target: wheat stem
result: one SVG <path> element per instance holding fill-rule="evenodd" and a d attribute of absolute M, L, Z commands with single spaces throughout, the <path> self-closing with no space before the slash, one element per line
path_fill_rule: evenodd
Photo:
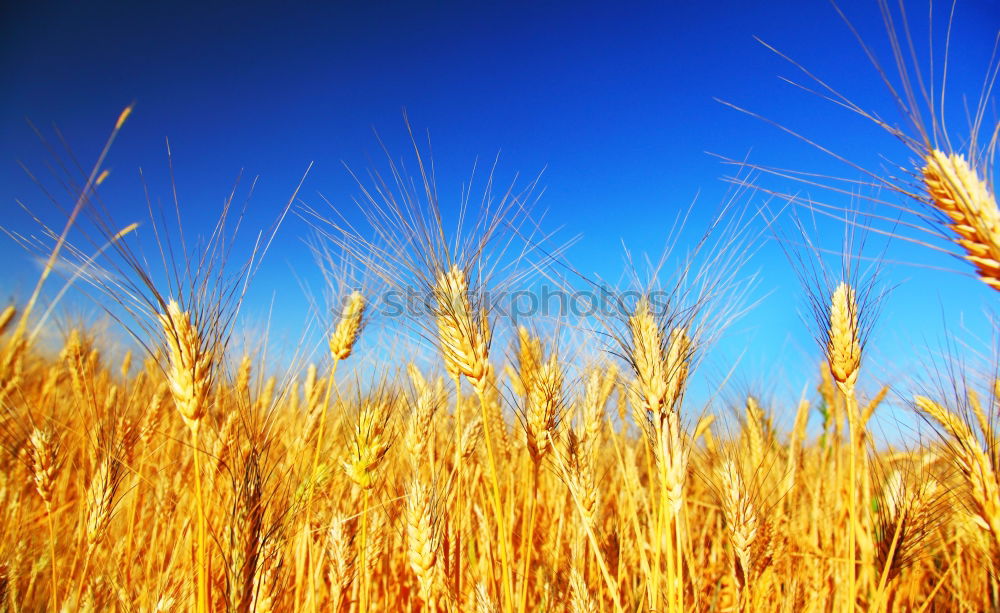
<path fill-rule="evenodd" d="M 368 516 L 370 508 L 370 499 L 369 488 L 363 488 L 363 511 L 361 517 L 360 546 L 359 553 L 360 563 L 358 568 L 361 574 L 360 579 L 359 602 L 358 613 L 367 613 L 368 609 L 368 574 L 367 570 L 368 538 Z"/>
<path fill-rule="evenodd" d="M 490 470 L 490 479 L 492 490 L 492 503 L 495 517 L 497 522 L 503 581 L 504 599 L 504 608 L 508 613 L 512 612 L 515 600 L 512 591 L 512 581 L 506 529 L 507 525 L 501 500 L 498 474 L 492 440 L 489 429 L 489 421 L 487 409 L 487 400 L 479 386 L 475 386 L 482 414 L 484 434 Z"/>
<path fill-rule="evenodd" d="M 682 537 L 682 527 L 681 522 L 682 512 L 676 512 L 673 519 L 676 547 L 676 565 L 677 583 L 676 587 L 677 591 L 678 611 L 685 611 L 684 598 L 684 593 L 685 589 L 684 580 L 684 553 Z M 684 501 L 681 501 L 682 506 Z"/>
<path fill-rule="evenodd" d="M 849 431 L 849 477 L 847 490 L 848 502 L 848 593 L 848 610 L 853 611 L 856 605 L 857 597 L 856 566 L 856 543 L 857 505 L 855 487 L 857 480 L 857 463 L 856 442 L 858 435 L 857 411 L 856 400 L 852 388 L 845 393 L 845 398 L 847 406 Z"/>
<path fill-rule="evenodd" d="M 51 503 L 47 502 L 45 504 L 49 534 L 50 562 L 52 581 L 51 595 L 53 611 L 59 612 L 58 599 L 58 578 L 56 558 L 56 536 L 52 514 Z"/>
<path fill-rule="evenodd" d="M 518 611 L 522 613 L 526 610 L 527 598 L 530 585 L 530 565 L 533 552 L 533 544 L 535 524 L 535 517 L 537 502 L 537 495 L 539 476 L 539 462 L 532 462 L 531 469 L 531 481 L 530 494 L 527 498 L 527 531 L 526 538 L 523 542 L 524 552 L 524 559 L 522 567 L 522 588 Z"/>
<path fill-rule="evenodd" d="M 192 449 L 194 461 L 197 516 L 198 523 L 197 530 L 197 612 L 202 613 L 209 611 L 206 559 L 206 523 L 202 487 L 202 475 L 199 446 L 199 430 L 197 426 L 191 428 L 192 440 Z"/>
<path fill-rule="evenodd" d="M 600 545 L 593 528 L 592 522 L 582 521 L 586 534 L 606 587 L 614 603 L 616 613 L 625 613 L 621 600 L 618 583 L 611 574 L 601 552 Z M 570 496 L 577 510 L 579 517 L 584 518 L 588 515 L 575 488 L 570 488 Z M 556 462 L 562 462 L 559 455 L 555 454 Z"/>
<path fill-rule="evenodd" d="M 456 594 L 461 594 L 462 557 L 462 549 L 463 533 L 462 526 L 465 515 L 464 494 L 462 451 L 462 439 L 463 426 L 461 388 L 461 374 L 456 373 L 453 378 L 456 399 L 455 404 L 455 419 L 456 426 L 454 434 L 454 469 L 456 473 L 456 500 L 460 510 L 455 520 L 456 528 L 455 544 L 456 550 L 455 576 L 454 581 Z"/>

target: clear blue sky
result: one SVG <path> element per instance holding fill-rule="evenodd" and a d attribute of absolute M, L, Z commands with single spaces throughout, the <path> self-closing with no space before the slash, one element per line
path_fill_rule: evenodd
<path fill-rule="evenodd" d="M 347 211 L 357 190 L 340 161 L 360 170 L 382 160 L 371 131 L 377 129 L 394 153 L 406 150 L 401 110 L 406 109 L 416 129 L 430 131 L 442 192 L 456 194 L 475 157 L 501 154 L 501 177 L 534 175 L 543 168 L 545 224 L 565 238 L 583 236 L 567 255 L 581 271 L 615 280 L 623 267 L 621 241 L 637 252 L 658 252 L 674 215 L 700 193 L 692 228 L 700 228 L 726 188 L 719 178 L 727 172 L 709 152 L 843 176 L 845 169 L 801 142 L 712 100 L 718 97 L 757 111 L 867 164 L 883 153 L 907 160 L 889 136 L 827 103 L 791 88 L 777 78 L 796 71 L 753 39 L 757 35 L 805 65 L 857 101 L 891 112 L 885 92 L 842 21 L 825 1 L 606 3 L 325 3 L 321 6 L 241 3 L 6 2 L 0 12 L 0 198 L 5 226 L 30 231 L 31 223 L 14 205 L 20 198 L 52 221 L 59 218 L 16 164 L 18 160 L 41 172 L 48 157 L 23 119 L 44 127 L 56 123 L 85 165 L 91 163 L 120 109 L 134 100 L 137 108 L 109 158 L 108 206 L 122 223 L 144 216 L 139 166 L 161 187 L 166 177 L 165 138 L 170 138 L 186 225 L 207 227 L 240 170 L 260 178 L 249 223 L 270 221 L 311 161 L 316 164 L 300 196 L 318 206 L 320 192 Z M 708 374 L 721 372 L 730 358 L 744 352 L 740 378 L 752 385 L 788 372 L 784 382 L 754 387 L 793 396 L 805 382 L 818 351 L 801 317 L 806 299 L 781 250 L 771 243 L 750 265 L 761 274 L 762 305 L 735 327 Z M 983 313 L 997 297 L 970 278 L 909 267 L 890 270 L 889 283 L 899 283 L 873 340 L 872 367 L 891 379 L 911 366 L 913 343 L 936 342 L 945 318 L 969 327 L 971 336 L 988 336 Z M 276 295 L 274 329 L 293 328 L 306 308 L 293 274 L 310 279 L 315 274 L 301 241 L 307 227 L 294 219 L 284 229 L 255 284 L 260 313 Z M 957 8 L 949 88 L 976 98 L 1000 18 L 997 0 L 962 0 Z M 38 269 L 19 248 L 3 240 L 3 293 L 24 296 Z M 876 3 L 850 1 L 841 6 L 878 52 L 888 51 Z M 890 254 L 906 261 L 957 268 L 947 257 L 901 247 Z M 926 42 L 925 6 L 913 8 L 916 40 Z M 839 230 L 831 226 L 824 244 L 837 247 Z"/>

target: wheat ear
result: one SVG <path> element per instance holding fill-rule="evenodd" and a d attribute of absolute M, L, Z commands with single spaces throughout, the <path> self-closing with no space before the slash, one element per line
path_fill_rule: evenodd
<path fill-rule="evenodd" d="M 861 348 L 860 331 L 855 291 L 848 283 L 841 282 L 833 292 L 830 304 L 828 341 L 826 350 L 831 372 L 835 381 L 845 396 L 852 396 L 857 379 L 861 357 Z"/>
<path fill-rule="evenodd" d="M 536 376 L 532 377 L 527 399 L 528 404 L 525 419 L 527 447 L 534 464 L 539 464 L 555 442 L 562 404 L 562 396 L 563 376 L 561 366 L 554 352 L 538 370 Z"/>
<path fill-rule="evenodd" d="M 990 187 L 969 164 L 963 155 L 955 154 L 949 155 L 935 148 L 927 154 L 922 174 L 931 204 L 948 217 L 950 228 L 956 236 L 954 240 L 966 253 L 965 258 L 974 265 L 981 280 L 994 289 L 1000 290 L 1000 213 L 995 196 Z"/>
<path fill-rule="evenodd" d="M 56 537 L 52 512 L 52 504 L 54 485 L 58 473 L 59 447 L 58 443 L 48 431 L 35 428 L 28 439 L 27 456 L 33 482 L 37 491 L 45 506 L 49 530 L 50 560 L 52 579 L 52 600 L 53 610 L 59 610 L 58 603 L 58 577 L 56 561 Z"/>
<path fill-rule="evenodd" d="M 437 558 L 440 540 L 440 527 L 438 501 L 432 488 L 422 483 L 419 478 L 415 478 L 409 492 L 405 512 L 409 564 L 417 579 L 420 596 L 430 612 L 435 610 L 435 590 L 438 574 Z"/>
<path fill-rule="evenodd" d="M 348 298 L 329 343 L 332 356 L 337 360 L 343 360 L 350 356 L 358 338 L 364 321 L 365 303 L 363 294 L 358 291 L 353 291 Z"/>
<path fill-rule="evenodd" d="M 327 574 L 331 591 L 330 598 L 333 611 L 340 611 L 346 603 L 350 590 L 356 574 L 357 561 L 355 544 L 356 536 L 356 521 L 340 515 L 335 515 L 330 522 L 327 539 L 329 566 Z"/>
<path fill-rule="evenodd" d="M 729 539 L 733 549 L 733 573 L 736 583 L 737 599 L 742 602 L 745 597 L 744 593 L 753 563 L 753 546 L 757 535 L 758 517 L 756 510 L 747 497 L 746 487 L 733 460 L 726 460 L 718 470 L 721 483 L 722 507 L 729 533 Z"/>
<path fill-rule="evenodd" d="M 952 440 L 948 446 L 960 473 L 970 489 L 973 510 L 990 534 L 994 550 L 1000 553 L 1000 488 L 994 466 L 988 451 L 984 449 L 979 440 L 971 429 L 959 416 L 927 397 L 916 396 L 913 403 L 929 417 L 940 425 Z"/>

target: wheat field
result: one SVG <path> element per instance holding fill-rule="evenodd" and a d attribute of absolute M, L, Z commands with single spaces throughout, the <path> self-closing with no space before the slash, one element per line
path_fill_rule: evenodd
<path fill-rule="evenodd" d="M 920 394 L 878 381 L 866 361 L 885 291 L 878 274 L 889 262 L 861 267 L 857 237 L 876 231 L 884 194 L 859 214 L 844 215 L 844 248 L 831 266 L 799 221 L 783 226 L 797 238 L 783 243 L 802 280 L 800 300 L 810 310 L 817 361 L 800 402 L 785 407 L 748 392 L 711 405 L 689 393 L 706 354 L 753 302 L 745 263 L 781 220 L 745 204 L 767 184 L 744 180 L 708 228 L 684 228 L 702 236 L 687 253 L 669 252 L 650 275 L 632 270 L 607 311 L 581 319 L 564 316 L 514 321 L 490 297 L 524 287 L 565 265 L 559 248 L 543 248 L 530 207 L 535 186 L 506 186 L 454 203 L 439 201 L 434 178 L 418 149 L 415 177 L 397 165 L 359 180 L 357 224 L 293 199 L 241 252 L 228 204 L 215 228 L 184 228 L 201 241 L 184 243 L 152 209 L 144 230 L 158 248 L 144 251 L 137 223 L 112 219 L 100 202 L 105 156 L 133 110 L 124 110 L 94 168 L 68 184 L 77 186 L 63 227 L 12 237 L 46 262 L 35 289 L 0 314 L 0 611 L 336 611 L 626 612 L 657 611 L 991 611 L 1000 608 L 1000 385 L 996 364 L 967 370 L 958 354 Z M 932 98 L 889 89 L 914 121 L 908 132 L 851 107 L 902 140 L 913 155 L 900 174 L 868 174 L 868 186 L 896 196 L 913 222 L 943 240 L 976 282 L 1000 290 L 1000 218 L 991 171 L 998 125 L 987 119 L 994 99 L 986 89 L 967 134 L 945 134 Z M 246 289 L 287 213 L 306 218 L 314 232 L 313 253 L 328 283 L 315 311 L 321 344 L 284 362 L 269 356 L 267 335 L 241 329 Z M 42 291 L 69 269 L 65 287 L 80 286 L 108 315 L 98 321 L 59 320 L 57 302 Z M 870 424 L 895 394 L 931 434 L 888 444 Z M 427 310 L 387 319 L 379 310 L 380 297 L 403 289 L 418 292 Z M 820 205 L 770 190 L 795 209 L 814 211 Z M 841 189 L 805 173 L 800 179 L 832 194 Z M 758 177 L 779 173 L 771 167 L 743 165 Z"/>

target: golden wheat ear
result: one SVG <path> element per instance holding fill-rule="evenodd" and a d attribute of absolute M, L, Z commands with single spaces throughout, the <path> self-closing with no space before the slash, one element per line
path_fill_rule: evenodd
<path fill-rule="evenodd" d="M 364 296 L 360 291 L 353 291 L 348 298 L 341 314 L 340 318 L 330 339 L 329 344 L 331 353 L 334 359 L 343 360 L 350 356 L 359 336 L 363 323 L 366 303 Z"/>
<path fill-rule="evenodd" d="M 393 434 L 389 428 L 395 398 L 377 394 L 362 401 L 353 431 L 348 453 L 343 465 L 348 477 L 363 490 L 371 490 L 377 483 L 377 472 L 385 456 L 393 442 Z"/>
<path fill-rule="evenodd" d="M 859 321 L 859 314 L 855 291 L 848 283 L 840 282 L 832 294 L 829 311 L 826 353 L 831 372 L 835 381 L 845 395 L 852 395 L 856 384 L 861 360 L 861 331 Z"/>
<path fill-rule="evenodd" d="M 953 233 L 954 241 L 966 253 L 965 257 L 975 268 L 980 279 L 994 289 L 1000 290 L 1000 213 L 995 195 L 987 183 L 962 155 L 956 154 L 949 155 L 937 149 L 933 149 L 926 155 L 922 175 L 930 204 L 947 218 L 947 225 Z"/>
<path fill-rule="evenodd" d="M 434 610 L 437 590 L 441 580 L 441 570 L 438 563 L 442 525 L 442 518 L 439 498 L 432 483 L 424 483 L 416 477 L 410 485 L 405 510 L 406 532 L 408 549 L 407 556 L 412 570 L 417 579 L 421 599 L 426 603 L 429 610 Z"/>
<path fill-rule="evenodd" d="M 538 464 L 553 447 L 558 437 L 558 429 L 564 409 L 563 400 L 563 371 L 556 354 L 552 353 L 533 378 L 528 393 L 525 415 L 525 424 L 527 447 L 533 462 Z"/>
<path fill-rule="evenodd" d="M 751 497 L 744 480 L 735 462 L 727 459 L 717 470 L 722 502 L 722 507 L 729 535 L 729 540 L 733 550 L 733 575 L 735 582 L 738 601 L 745 599 L 744 592 L 748 586 L 752 586 L 759 570 L 766 568 L 770 561 L 770 556 L 762 557 L 755 555 L 761 548 L 757 542 L 767 538 L 768 530 L 762 528 L 766 518 L 760 515 Z M 763 549 L 769 549 L 768 544 Z"/>
<path fill-rule="evenodd" d="M 33 484 L 39 496 L 47 507 L 51 507 L 56 480 L 59 474 L 60 462 L 60 446 L 57 438 L 47 429 L 35 428 L 29 436 L 27 450 L 27 457 Z"/>
<path fill-rule="evenodd" d="M 436 310 L 439 344 L 446 370 L 453 379 L 463 374 L 477 390 L 481 391 L 487 384 L 489 353 L 492 332 L 485 308 L 477 309 L 471 300 L 468 276 L 461 267 L 455 266 L 448 271 L 439 275 L 435 293 Z"/>
<path fill-rule="evenodd" d="M 214 382 L 216 357 L 215 351 L 205 331 L 200 330 L 187 311 L 182 311 L 176 302 L 172 301 L 168 304 L 167 311 L 159 316 L 168 351 L 167 381 L 176 407 L 184 421 L 192 431 L 196 432 L 208 408 L 208 400 Z"/>
<path fill-rule="evenodd" d="M 998 476 L 996 450 L 996 434 L 989 424 L 987 431 L 981 432 L 982 440 L 962 416 L 926 396 L 916 396 L 912 402 L 922 416 L 926 417 L 940 432 L 950 460 L 969 492 L 970 510 L 976 523 L 985 530 L 987 538 L 981 542 L 987 558 L 995 565 L 1000 558 L 1000 480 Z"/>
<path fill-rule="evenodd" d="M 874 531 L 874 562 L 878 580 L 875 600 L 884 598 L 887 586 L 899 577 L 903 570 L 923 558 L 933 555 L 937 544 L 935 540 L 950 519 L 951 507 L 956 501 L 952 492 L 932 475 L 926 472 L 921 454 L 906 454 L 884 479 L 880 479 Z"/>
<path fill-rule="evenodd" d="M 328 566 L 326 574 L 330 589 L 330 603 L 333 611 L 339 611 L 350 599 L 351 587 L 355 580 L 357 572 L 357 554 L 356 550 L 357 520 L 336 513 L 330 520 L 326 538 Z"/>

